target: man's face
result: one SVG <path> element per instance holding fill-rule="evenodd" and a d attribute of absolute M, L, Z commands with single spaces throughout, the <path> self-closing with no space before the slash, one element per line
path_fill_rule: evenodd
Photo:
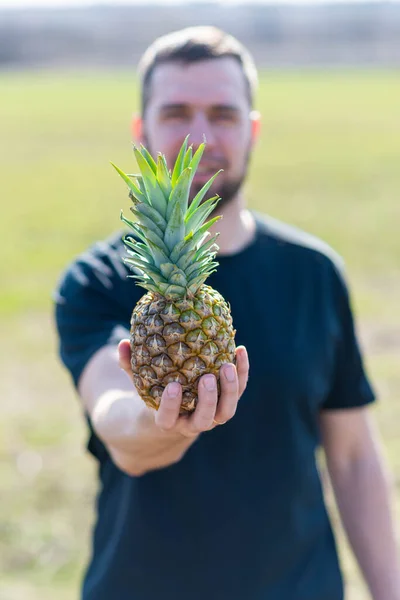
<path fill-rule="evenodd" d="M 206 148 L 193 182 L 192 198 L 210 177 L 220 169 L 223 169 L 212 186 L 212 195 L 219 194 L 221 198 L 219 205 L 229 202 L 239 189 L 246 175 L 248 161 L 253 140 L 252 120 L 244 76 L 238 63 L 233 58 L 225 57 L 188 64 L 173 62 L 159 65 L 155 68 L 150 85 L 150 94 L 142 126 L 143 142 L 153 155 L 159 152 L 165 154 L 169 167 L 172 167 L 185 137 L 190 133 L 189 144 L 193 145 L 194 150 L 206 139 Z"/>

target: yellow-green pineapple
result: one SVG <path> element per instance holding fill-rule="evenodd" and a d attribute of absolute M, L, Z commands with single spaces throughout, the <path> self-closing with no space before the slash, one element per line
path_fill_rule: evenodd
<path fill-rule="evenodd" d="M 218 250 L 216 243 L 217 235 L 211 237 L 208 228 L 221 217 L 215 217 L 206 221 L 218 202 L 218 196 L 203 200 L 218 173 L 213 176 L 190 202 L 190 186 L 204 150 L 204 143 L 193 153 L 186 137 L 171 173 L 163 155 L 159 153 L 156 162 L 144 146 L 133 149 L 141 173 L 129 176 L 113 165 L 128 185 L 135 222 L 128 220 L 121 213 L 121 218 L 132 231 L 123 238 L 129 255 L 123 260 L 134 272 L 139 285 L 148 290 L 133 309 L 131 320 L 131 363 L 135 385 L 142 399 L 151 407 L 158 408 L 163 390 L 169 382 L 178 381 L 183 387 L 182 413 L 194 411 L 197 401 L 197 385 L 199 377 L 206 373 L 216 374 L 218 385 L 219 369 L 223 363 L 235 361 L 234 331 L 229 306 L 221 295 L 204 282 L 218 264 L 214 259 Z"/>

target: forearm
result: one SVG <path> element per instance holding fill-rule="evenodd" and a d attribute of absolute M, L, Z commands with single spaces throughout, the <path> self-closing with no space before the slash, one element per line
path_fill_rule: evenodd
<path fill-rule="evenodd" d="M 364 457 L 353 461 L 343 469 L 330 467 L 330 473 L 342 521 L 355 555 L 368 585 L 374 600 L 400 600 L 400 567 L 390 500 L 391 494 L 389 480 L 382 461 L 377 454 L 372 453 L 369 457 Z"/>

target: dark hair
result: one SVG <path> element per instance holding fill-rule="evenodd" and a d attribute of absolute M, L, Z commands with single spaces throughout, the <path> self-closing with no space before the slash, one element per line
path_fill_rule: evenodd
<path fill-rule="evenodd" d="M 144 114 L 150 95 L 150 86 L 152 75 L 157 65 L 169 62 L 180 62 L 187 64 L 203 60 L 215 59 L 225 57 L 231 57 L 237 60 L 242 69 L 245 80 L 250 106 L 253 107 L 254 96 L 258 81 L 257 72 L 252 56 L 244 46 L 234 37 L 213 26 L 197 26 L 183 29 L 160 37 L 153 42 L 140 60 L 138 70 L 141 81 L 141 109 Z"/>

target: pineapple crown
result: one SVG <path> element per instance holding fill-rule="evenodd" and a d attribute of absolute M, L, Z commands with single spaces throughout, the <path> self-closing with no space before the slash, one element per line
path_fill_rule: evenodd
<path fill-rule="evenodd" d="M 133 203 L 130 209 L 136 220 L 132 221 L 124 217 L 121 210 L 121 220 L 133 231 L 133 235 L 127 234 L 123 239 L 129 257 L 122 259 L 135 274 L 130 276 L 136 279 L 138 285 L 172 300 L 193 297 L 218 264 L 214 259 L 219 248 L 216 243 L 218 234 L 210 237 L 209 229 L 221 216 L 205 221 L 217 204 L 219 199 L 217 195 L 203 202 L 205 196 L 220 171 L 210 178 L 189 204 L 189 194 L 193 178 L 205 148 L 205 143 L 201 144 L 193 155 L 192 145 L 188 147 L 188 135 L 181 147 L 172 172 L 168 168 L 165 156 L 159 152 L 156 162 L 143 145 L 133 148 L 140 174 L 127 174 L 111 163 L 128 186 L 130 197 Z"/>

